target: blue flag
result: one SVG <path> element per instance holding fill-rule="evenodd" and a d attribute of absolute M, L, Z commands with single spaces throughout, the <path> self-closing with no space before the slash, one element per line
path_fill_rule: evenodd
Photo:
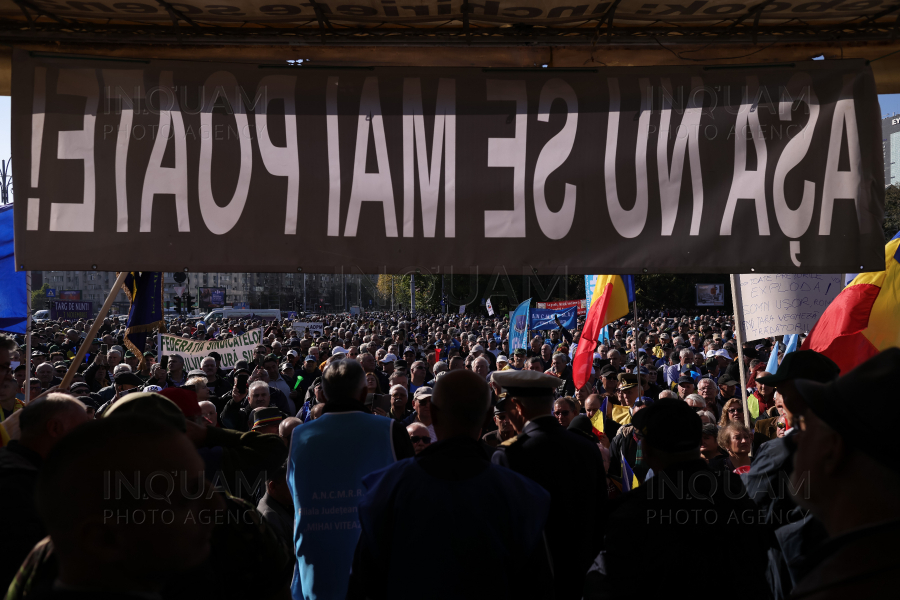
<path fill-rule="evenodd" d="M 771 352 L 766 368 L 766 372 L 774 375 L 777 371 L 778 365 L 778 351 L 780 344 L 776 341 Z"/>
<path fill-rule="evenodd" d="M 8 204 L 0 208 L 0 330 L 23 335 L 26 331 L 28 309 L 25 271 L 16 271 L 16 266 L 14 252 L 14 204 Z"/>
<path fill-rule="evenodd" d="M 521 303 L 511 314 L 509 336 L 509 349 L 511 353 L 518 348 L 527 349 L 530 326 L 530 306 L 531 298 Z"/>
<path fill-rule="evenodd" d="M 577 307 L 573 307 L 563 310 L 541 309 L 530 309 L 530 330 L 554 330 L 559 328 L 553 317 L 558 317 L 563 326 L 568 329 L 574 329 L 577 324 Z"/>
<path fill-rule="evenodd" d="M 786 355 L 797 350 L 798 343 L 799 339 L 799 334 L 790 334 L 790 339 L 787 343 L 787 347 L 785 351 L 785 355 Z"/>
<path fill-rule="evenodd" d="M 131 304 L 129 310 L 124 341 L 127 348 L 140 358 L 140 370 L 144 365 L 144 359 L 143 354 L 148 334 L 157 328 L 165 332 L 163 297 L 163 274 L 159 272 L 130 272 L 123 284 L 124 290 L 128 296 Z"/>

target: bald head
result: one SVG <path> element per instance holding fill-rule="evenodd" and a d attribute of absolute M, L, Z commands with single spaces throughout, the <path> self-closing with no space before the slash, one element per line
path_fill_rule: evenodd
<path fill-rule="evenodd" d="M 490 401 L 489 387 L 485 379 L 468 370 L 456 370 L 448 372 L 436 381 L 431 402 L 431 410 L 432 422 L 438 439 L 442 440 L 462 436 L 478 439 Z"/>

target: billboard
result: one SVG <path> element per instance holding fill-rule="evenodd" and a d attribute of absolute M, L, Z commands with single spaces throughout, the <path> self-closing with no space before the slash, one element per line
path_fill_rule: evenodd
<path fill-rule="evenodd" d="M 82 294 L 81 290 L 60 290 L 58 293 L 58 297 L 60 300 L 77 301 L 82 300 Z"/>
<path fill-rule="evenodd" d="M 92 306 L 92 302 L 88 301 L 51 301 L 50 311 L 52 320 L 69 320 L 88 319 L 92 318 L 94 314 Z"/>
<path fill-rule="evenodd" d="M 26 201 L 16 213 L 16 263 L 26 269 L 167 271 L 175 264 L 196 272 L 402 272 L 416 256 L 431 273 L 509 272 L 550 275 L 563 265 L 568 273 L 828 273 L 884 270 L 884 171 L 878 99 L 870 66 L 864 60 L 802 61 L 786 65 L 615 67 L 572 69 L 488 69 L 463 67 L 261 68 L 259 64 L 150 59 L 116 64 L 87 57 L 57 56 L 15 49 L 13 58 L 12 141 L 14 176 Z M 246 250 L 246 239 L 266 239 L 265 258 Z M 583 250 L 601 231 L 608 240 Z"/>
<path fill-rule="evenodd" d="M 204 309 L 223 308 L 225 304 L 226 292 L 226 288 L 220 287 L 200 287 L 198 300 L 199 304 L 199 308 Z"/>
<path fill-rule="evenodd" d="M 536 302 L 535 305 L 538 309 L 564 310 L 572 307 L 576 307 L 578 316 L 584 316 L 587 312 L 587 299 L 581 299 L 579 300 L 558 301 L 542 302 Z"/>
<path fill-rule="evenodd" d="M 696 306 L 724 306 L 724 285 L 720 284 L 696 284 Z"/>

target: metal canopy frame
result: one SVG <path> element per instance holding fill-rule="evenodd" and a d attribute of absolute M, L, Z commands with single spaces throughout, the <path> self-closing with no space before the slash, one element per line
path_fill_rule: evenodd
<path fill-rule="evenodd" d="M 419 46 L 493 46 L 497 45 L 568 46 L 614 44 L 619 46 L 731 44 L 822 43 L 896 41 L 900 30 L 900 2 L 874 14 L 852 16 L 838 23 L 817 24 L 797 18 L 783 19 L 777 24 L 760 24 L 760 15 L 773 0 L 766 0 L 728 18 L 700 23 L 655 21 L 625 21 L 615 16 L 620 0 L 614 1 L 604 13 L 542 22 L 500 17 L 469 19 L 468 12 L 441 17 L 413 18 L 386 21 L 351 19 L 337 15 L 326 15 L 314 1 L 315 16 L 276 21 L 207 22 L 189 17 L 164 0 L 156 0 L 171 20 L 140 23 L 117 20 L 80 19 L 59 16 L 39 8 L 29 0 L 14 0 L 22 12 L 21 18 L 0 17 L 0 41 L 11 43 L 48 43 L 52 42 L 104 44 L 265 45 L 309 46 L 314 45 L 361 46 L 374 45 Z"/>

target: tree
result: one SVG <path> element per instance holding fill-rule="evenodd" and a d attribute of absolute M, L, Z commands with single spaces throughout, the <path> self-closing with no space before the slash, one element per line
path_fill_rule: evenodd
<path fill-rule="evenodd" d="M 900 230 L 900 190 L 897 186 L 891 185 L 885 189 L 885 219 L 883 227 L 886 241 L 892 239 Z"/>
<path fill-rule="evenodd" d="M 49 307 L 48 303 L 47 292 L 50 284 L 44 283 L 40 289 L 31 291 L 31 306 L 33 310 L 37 310 L 44 309 Z"/>

